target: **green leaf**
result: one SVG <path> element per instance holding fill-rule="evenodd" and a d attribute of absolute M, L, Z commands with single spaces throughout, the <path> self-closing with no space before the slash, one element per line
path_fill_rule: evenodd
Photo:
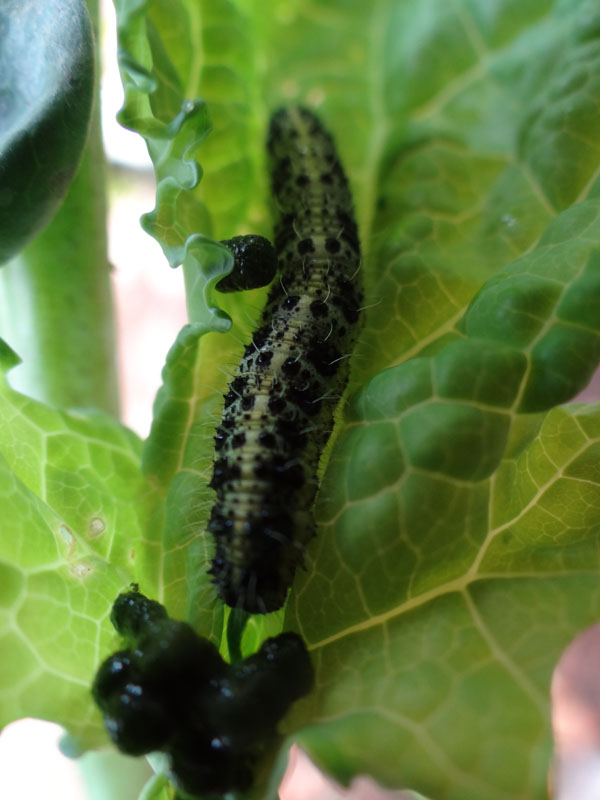
<path fill-rule="evenodd" d="M 317 763 L 345 782 L 365 771 L 387 786 L 412 785 L 434 797 L 460 798 L 543 797 L 550 743 L 549 686 L 555 663 L 573 634 L 598 618 L 596 533 L 600 524 L 593 467 L 599 455 L 600 407 L 560 408 L 549 413 L 538 437 L 515 458 L 507 459 L 491 479 L 468 486 L 444 477 L 407 470 L 400 481 L 362 502 L 347 498 L 327 509 L 307 580 L 297 582 L 290 617 L 308 639 L 320 678 L 320 689 L 298 707 L 288 724 L 299 731 L 295 739 Z M 365 469 L 361 451 L 357 448 L 344 463 L 346 473 Z M 353 438 L 351 434 L 338 445 L 349 451 Z M 321 597 L 321 614 L 314 614 L 314 597 Z"/>
<path fill-rule="evenodd" d="M 37 497 L 12 471 L 4 458 L 0 458 L 0 494 L 2 498 L 3 527 L 12 533 L 0 538 L 0 639 L 3 655 L 0 678 L 3 697 L 0 725 L 25 716 L 33 716 L 57 722 L 67 727 L 82 746 L 93 746 L 104 742 L 106 737 L 99 714 L 93 710 L 90 700 L 90 678 L 98 661 L 115 640 L 105 623 L 114 597 L 125 582 L 124 576 L 93 551 L 84 537 L 75 532 L 53 509 Z"/>
<path fill-rule="evenodd" d="M 308 549 L 308 571 L 297 576 L 286 612 L 285 627 L 299 630 L 311 646 L 318 688 L 291 712 L 284 729 L 316 762 L 344 784 L 363 772 L 389 787 L 407 787 L 448 800 L 544 798 L 549 751 L 549 681 L 562 648 L 583 627 L 596 621 L 598 608 L 596 535 L 599 525 L 596 473 L 600 408 L 556 405 L 570 400 L 585 384 L 600 359 L 600 180 L 600 148 L 594 133 L 600 124 L 600 15 L 593 0 L 498 0 L 348 2 L 275 0 L 268 12 L 247 0 L 117 2 L 126 94 L 122 120 L 145 136 L 163 186 L 147 224 L 174 262 L 184 260 L 194 325 L 183 332 L 169 357 L 144 460 L 146 471 L 166 500 L 166 510 L 149 549 L 148 569 L 179 610 L 207 629 L 211 607 L 204 570 L 210 550 L 203 535 L 213 496 L 207 486 L 221 395 L 264 295 L 212 296 L 212 281 L 231 267 L 219 250 L 197 234 L 221 237 L 268 228 L 262 139 L 269 112 L 282 103 L 301 102 L 315 109 L 334 133 L 350 176 L 361 233 L 367 304 L 365 325 L 353 362 L 352 394 L 341 417 L 317 504 L 319 534 Z M 283 758 L 269 753 L 256 792 L 274 796 Z M 186 101 L 199 129 L 174 145 L 186 125 L 180 110 Z M 186 267 L 185 256 L 200 241 L 196 263 Z M 208 130 L 201 98 L 208 103 L 213 131 Z M 223 334 L 222 312 L 232 318 L 232 330 Z"/>
<path fill-rule="evenodd" d="M 141 444 L 137 437 L 110 417 L 99 412 L 88 414 L 55 410 L 10 389 L 3 378 L 0 390 L 0 414 L 4 423 L 0 429 L 0 450 L 17 476 L 38 497 L 58 513 L 71 530 L 86 540 L 89 548 L 116 566 L 134 570 L 136 559 L 136 540 L 141 538 L 143 515 L 139 504 L 144 487 L 139 468 Z"/>
<path fill-rule="evenodd" d="M 218 126 L 219 144 L 245 151 L 248 134 L 244 110 L 232 108 L 232 101 L 240 100 L 237 79 L 219 64 L 221 52 L 215 45 L 212 34 L 213 27 L 241 66 L 246 64 L 251 44 L 239 33 L 242 17 L 227 0 L 195 3 L 139 0 L 124 2 L 117 0 L 116 5 L 120 46 L 120 67 L 125 90 L 125 103 L 119 117 L 122 124 L 140 132 L 145 138 L 157 175 L 157 202 L 155 210 L 144 218 L 144 226 L 161 244 L 172 266 L 182 263 L 186 241 L 190 235 L 199 232 L 209 235 L 213 233 L 213 222 L 196 188 L 203 172 L 193 158 L 211 128 L 206 108 L 206 100 L 211 103 L 211 114 Z M 206 176 L 205 187 L 232 221 L 232 227 L 218 230 L 220 238 L 236 233 L 235 226 L 248 206 L 248 189 L 243 192 L 246 202 L 240 201 L 238 187 L 243 187 L 248 170 L 246 158 L 239 163 L 221 164 L 218 176 Z M 214 148 L 214 139 L 204 148 L 210 153 Z M 198 34 L 205 37 L 199 50 Z M 164 36 L 165 30 L 172 30 L 173 36 Z M 215 95 L 220 98 L 218 102 L 211 101 Z"/>
<path fill-rule="evenodd" d="M 208 477 L 211 461 L 211 442 L 206 430 L 206 416 L 218 400 L 210 384 L 197 383 L 195 368 L 202 347 L 211 336 L 200 339 L 205 330 L 198 324 L 184 327 L 169 354 L 163 374 L 164 383 L 157 396 L 153 426 L 144 448 L 143 469 L 158 498 L 162 501 L 161 512 L 157 514 L 146 542 L 141 566 L 146 584 L 156 588 L 153 595 L 168 606 L 175 617 L 189 619 L 202 634 L 220 643 L 223 612 L 207 576 L 208 543 L 202 534 L 207 518 Z"/>
<path fill-rule="evenodd" d="M 139 465 L 140 444 L 136 436 L 105 414 L 62 413 L 11 390 L 3 379 L 0 388 L 0 491 L 3 511 L 0 544 L 0 634 L 3 655 L 0 677 L 3 698 L 0 726 L 23 716 L 36 716 L 65 725 L 81 748 L 98 745 L 107 739 L 99 716 L 91 704 L 90 681 L 99 662 L 113 648 L 117 639 L 107 619 L 116 594 L 136 576 L 137 562 L 147 508 Z M 8 354 L 3 360 L 9 367 L 14 359 Z"/>
<path fill-rule="evenodd" d="M 83 0 L 70 0 L 50 5 L 42 0 L 24 3 L 19 0 L 5 0 L 0 10 L 0 172 L 2 185 L 0 191 L 0 263 L 5 262 L 19 251 L 52 217 L 61 201 L 77 168 L 86 139 L 93 99 L 94 69 L 94 48 L 88 12 Z"/>
<path fill-rule="evenodd" d="M 373 272 L 366 276 L 375 307 L 369 314 L 356 361 L 356 383 L 417 353 L 452 330 L 457 319 L 483 281 L 509 261 L 533 246 L 552 218 L 571 203 L 585 199 L 596 180 L 600 150 L 577 151 L 577 179 L 556 166 L 570 163 L 580 137 L 587 139 L 590 125 L 598 124 L 596 81 L 585 77 L 595 73 L 598 57 L 597 41 L 590 37 L 596 12 L 592 5 L 530 0 L 517 6 L 507 1 L 493 5 L 475 0 L 444 6 L 442 13 L 435 2 L 420 3 L 418 13 L 405 3 L 392 4 L 382 37 L 383 55 L 377 107 L 383 118 L 373 126 L 380 148 L 373 192 L 376 202 L 371 219 Z M 539 147 L 539 133 L 545 127 L 545 151 Z"/>
<path fill-rule="evenodd" d="M 321 525 L 307 574 L 297 577 L 285 620 L 308 639 L 323 683 L 290 724 L 300 729 L 297 740 L 318 764 L 345 782 L 364 770 L 386 785 L 399 785 L 393 753 L 402 751 L 401 780 L 429 794 L 448 798 L 542 796 L 549 748 L 549 694 L 552 671 L 564 647 L 577 631 L 596 620 L 598 599 L 595 533 L 600 526 L 595 465 L 600 449 L 600 406 L 567 406 L 548 413 L 539 431 L 504 458 L 516 412 L 546 409 L 566 399 L 584 385 L 600 359 L 600 320 L 585 311 L 600 302 L 600 204 L 591 200 L 560 215 L 535 250 L 494 276 L 474 299 L 461 326 L 469 338 L 448 345 L 433 357 L 416 359 L 376 375 L 350 403 L 347 428 L 336 443 L 316 508 Z M 586 240 L 579 239 L 578 219 L 586 218 Z M 322 598 L 316 613 L 314 597 Z"/>

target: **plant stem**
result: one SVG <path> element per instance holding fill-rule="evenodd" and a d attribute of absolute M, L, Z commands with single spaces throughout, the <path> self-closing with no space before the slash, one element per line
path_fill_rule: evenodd
<path fill-rule="evenodd" d="M 116 415 L 118 408 L 115 350 L 114 320 L 107 253 L 105 180 L 105 165 L 100 131 L 99 92 L 96 86 L 96 100 L 88 141 L 79 170 L 60 209 L 50 224 L 20 255 L 0 271 L 0 333 L 24 360 L 11 375 L 11 384 L 22 391 L 52 405 L 63 407 L 96 407 Z M 97 8 L 95 2 L 89 2 L 92 22 L 97 31 Z"/>

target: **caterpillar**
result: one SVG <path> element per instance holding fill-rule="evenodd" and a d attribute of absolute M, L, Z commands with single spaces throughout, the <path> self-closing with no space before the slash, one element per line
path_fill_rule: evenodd
<path fill-rule="evenodd" d="M 316 532 L 312 509 L 318 486 L 317 467 L 333 426 L 334 412 L 348 380 L 349 360 L 357 333 L 363 293 L 359 279 L 360 248 L 349 185 L 331 137 L 313 113 L 298 106 L 277 111 L 271 119 L 267 142 L 273 195 L 279 215 L 274 229 L 274 242 L 279 276 L 272 285 L 260 323 L 245 351 L 225 398 L 223 415 L 215 437 L 216 458 L 210 483 L 217 496 L 206 528 L 215 539 L 215 554 L 209 571 L 223 602 L 251 613 L 268 613 L 283 606 L 297 566 L 302 563 L 305 545 Z"/>

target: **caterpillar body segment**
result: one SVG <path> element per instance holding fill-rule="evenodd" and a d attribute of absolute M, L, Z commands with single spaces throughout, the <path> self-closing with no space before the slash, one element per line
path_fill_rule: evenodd
<path fill-rule="evenodd" d="M 312 509 L 318 485 L 316 476 L 319 460 L 333 427 L 333 414 L 348 380 L 349 360 L 356 338 L 363 296 L 360 281 L 360 249 L 349 185 L 332 140 L 314 113 L 295 107 L 279 111 L 272 117 L 268 139 L 273 194 L 279 213 L 274 232 L 278 269 L 258 328 L 245 351 L 225 398 L 224 413 L 215 438 L 216 457 L 211 484 L 217 496 L 207 527 L 217 546 L 210 571 L 223 602 L 255 614 L 274 611 L 283 606 L 297 566 L 302 563 L 305 545 L 315 533 Z"/>

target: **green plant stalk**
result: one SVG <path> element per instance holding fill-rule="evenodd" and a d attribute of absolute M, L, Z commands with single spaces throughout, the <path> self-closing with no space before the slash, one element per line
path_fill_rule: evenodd
<path fill-rule="evenodd" d="M 11 383 L 15 388 L 52 405 L 63 407 L 94 407 L 116 414 L 118 409 L 113 302 L 110 285 L 110 270 L 107 254 L 105 178 L 105 164 L 100 131 L 99 94 L 96 88 L 96 100 L 89 137 L 80 167 L 63 204 L 50 224 L 20 255 L 0 270 L 0 333 L 24 360 L 11 376 Z M 90 2 L 89 7 L 95 31 L 98 26 L 97 3 Z"/>
<path fill-rule="evenodd" d="M 154 774 L 146 759 L 132 759 L 117 752 L 105 751 L 90 751 L 77 761 L 79 768 L 79 773 L 86 787 L 86 796 L 91 800 L 132 800 L 137 797 L 146 783 Z"/>

